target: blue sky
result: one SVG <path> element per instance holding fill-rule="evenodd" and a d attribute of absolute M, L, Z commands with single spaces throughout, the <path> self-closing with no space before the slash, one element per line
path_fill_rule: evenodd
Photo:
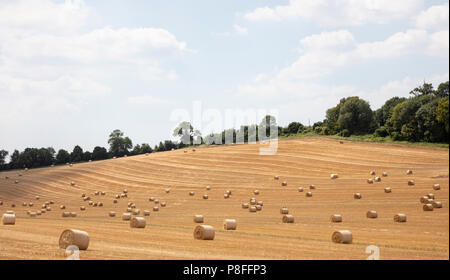
<path fill-rule="evenodd" d="M 223 115 L 226 109 L 247 109 L 278 110 L 278 124 L 285 125 L 292 121 L 313 122 L 323 119 L 326 109 L 336 104 L 343 96 L 358 95 L 369 101 L 373 109 L 379 108 L 388 97 L 407 96 L 409 91 L 425 80 L 436 84 L 448 80 L 449 32 L 448 1 L 399 0 L 321 1 L 300 0 L 282 1 L 103 1 L 0 0 L 0 11 L 0 148 L 8 150 L 50 146 L 72 150 L 75 144 L 91 151 L 95 145 L 107 146 L 107 136 L 114 129 L 119 128 L 136 143 L 154 144 L 171 137 L 171 132 L 176 123 L 169 118 L 176 108 L 192 112 L 192 102 L 201 101 L 203 109 L 215 109 Z M 228 127 L 220 121 L 209 127 L 217 131 Z"/>

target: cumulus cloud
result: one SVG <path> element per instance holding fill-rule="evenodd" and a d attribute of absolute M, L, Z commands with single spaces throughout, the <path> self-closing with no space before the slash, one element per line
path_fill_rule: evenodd
<path fill-rule="evenodd" d="M 421 12 L 415 19 L 416 27 L 424 29 L 443 29 L 448 28 L 449 22 L 449 4 L 448 2 L 441 5 L 432 6 L 426 10 Z"/>
<path fill-rule="evenodd" d="M 423 0 L 400 0 L 396 1 L 382 0 L 290 0 L 288 5 L 280 5 L 273 7 L 259 7 L 252 11 L 245 14 L 244 18 L 250 21 L 275 21 L 301 19 L 316 22 L 321 25 L 330 26 L 354 26 L 369 23 L 381 24 L 390 22 L 394 20 L 404 19 L 409 17 L 420 11 L 423 5 Z"/>
<path fill-rule="evenodd" d="M 235 31 L 238 35 L 247 35 L 248 33 L 248 29 L 244 27 L 242 27 L 236 24 L 234 24 L 233 27 Z"/>
<path fill-rule="evenodd" d="M 173 69 L 165 69 L 163 62 L 165 58 L 174 57 L 189 51 L 185 42 L 179 40 L 171 33 L 165 29 L 149 27 L 141 28 L 116 28 L 106 27 L 88 30 L 86 26 L 92 13 L 91 9 L 81 0 L 69 0 L 59 3 L 48 0 L 26 0 L 12 1 L 0 1 L 0 82 L 1 96 L 0 105 L 11 113 L 6 116 L 15 115 L 18 107 L 30 109 L 19 117 L 24 118 L 31 118 L 44 108 L 49 112 L 73 110 L 77 111 L 92 98 L 110 94 L 112 89 L 107 80 L 113 77 L 120 77 L 128 74 L 147 82 L 166 80 L 171 81 L 177 79 L 178 75 Z M 50 109 L 47 104 L 52 104 Z"/>
<path fill-rule="evenodd" d="M 128 103 L 132 104 L 147 105 L 157 105 L 168 104 L 169 102 L 169 100 L 152 96 L 148 95 L 144 96 L 140 96 L 130 97 L 128 99 Z"/>

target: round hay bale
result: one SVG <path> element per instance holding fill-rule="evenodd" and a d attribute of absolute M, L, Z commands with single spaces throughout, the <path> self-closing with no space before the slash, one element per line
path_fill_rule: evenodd
<path fill-rule="evenodd" d="M 231 190 L 226 190 L 226 192 L 225 193 L 229 195 L 233 194 L 232 193 Z"/>
<path fill-rule="evenodd" d="M 428 195 L 427 193 L 427 197 L 431 199 L 435 199 L 435 195 L 433 193 L 429 193 Z"/>
<path fill-rule="evenodd" d="M 256 199 L 255 198 L 251 198 L 250 200 L 250 204 L 252 205 L 256 205 Z"/>
<path fill-rule="evenodd" d="M 71 212 L 70 215 L 72 217 L 77 217 L 77 213 L 75 212 Z"/>
<path fill-rule="evenodd" d="M 14 213 L 13 214 L 5 213 L 2 217 L 2 221 L 3 225 L 15 225 L 16 219 L 16 217 Z"/>
<path fill-rule="evenodd" d="M 383 172 L 382 175 L 383 177 L 387 177 L 388 175 L 388 173 L 387 172 Z"/>
<path fill-rule="evenodd" d="M 36 217 L 36 212 L 30 212 L 29 216 L 30 214 L 30 217 Z"/>
<path fill-rule="evenodd" d="M 392 191 L 390 187 L 387 187 L 384 189 L 385 193 L 391 193 L 391 191 Z"/>
<path fill-rule="evenodd" d="M 315 185 L 310 185 L 309 188 L 311 190 L 315 190 L 316 189 Z"/>
<path fill-rule="evenodd" d="M 303 192 L 303 187 L 299 187 L 298 190 L 299 192 Z"/>
<path fill-rule="evenodd" d="M 279 176 L 274 176 L 274 180 L 279 180 Z"/>
<path fill-rule="evenodd" d="M 194 196 L 195 194 L 195 192 L 191 191 L 189 193 L 190 196 Z"/>
<path fill-rule="evenodd" d="M 440 185 L 438 184 L 434 184 L 433 187 L 434 190 L 440 190 Z"/>
<path fill-rule="evenodd" d="M 225 219 L 223 223 L 223 226 L 225 230 L 236 230 L 237 226 L 237 223 L 235 219 Z"/>
<path fill-rule="evenodd" d="M 260 205 L 255 205 L 255 207 L 257 211 L 261 211 L 262 210 L 262 206 Z"/>
<path fill-rule="evenodd" d="M 259 195 L 260 191 L 259 193 L 259 190 L 255 190 L 252 192 L 256 195 Z"/>
<path fill-rule="evenodd" d="M 396 214 L 394 217 L 394 222 L 397 222 L 402 223 L 407 221 L 407 218 L 405 214 Z"/>
<path fill-rule="evenodd" d="M 288 208 L 284 207 L 280 209 L 280 214 L 289 214 L 289 212 Z"/>
<path fill-rule="evenodd" d="M 203 197 L 203 199 L 206 199 L 204 200 L 208 199 L 208 195 L 206 194 L 204 194 Z"/>
<path fill-rule="evenodd" d="M 141 217 L 133 217 L 130 222 L 130 227 L 133 228 L 145 228 L 146 224 L 146 222 L 145 218 Z"/>
<path fill-rule="evenodd" d="M 62 212 L 62 217 L 70 217 L 70 215 L 71 217 L 70 212 Z"/>
<path fill-rule="evenodd" d="M 165 191 L 166 193 L 170 193 L 170 190 L 172 189 L 169 188 L 165 189 Z"/>
<path fill-rule="evenodd" d="M 258 200 L 257 205 L 263 206 L 263 201 L 259 201 Z"/>
<path fill-rule="evenodd" d="M 415 184 L 414 180 L 409 180 L 408 183 L 409 187 L 410 186 L 416 185 Z"/>
<path fill-rule="evenodd" d="M 15 184 L 18 184 L 20 182 L 17 180 L 15 180 Z"/>
<path fill-rule="evenodd" d="M 130 207 L 134 204 L 132 202 L 128 202 L 127 205 L 129 207 Z"/>
<path fill-rule="evenodd" d="M 332 242 L 337 243 L 344 244 L 348 244 L 352 243 L 352 233 L 348 230 L 339 230 L 332 233 Z"/>
<path fill-rule="evenodd" d="M 59 247 L 65 250 L 68 246 L 73 245 L 77 246 L 80 250 L 85 250 L 88 248 L 89 244 L 89 236 L 87 232 L 79 230 L 73 229 L 68 229 L 63 231 L 59 239 Z"/>
<path fill-rule="evenodd" d="M 204 221 L 203 215 L 194 215 L 193 221 L 196 223 L 203 223 Z"/>
<path fill-rule="evenodd" d="M 60 209 L 63 209 L 61 210 L 65 209 L 65 206 L 64 205 L 60 205 Z"/>
<path fill-rule="evenodd" d="M 294 216 L 292 215 L 284 215 L 282 218 L 282 222 L 285 223 L 294 223 Z"/>
<path fill-rule="evenodd" d="M 47 207 L 46 209 L 47 211 L 51 211 L 52 210 L 51 207 Z"/>
<path fill-rule="evenodd" d="M 131 220 L 131 214 L 129 213 L 123 213 L 122 216 L 122 220 L 129 221 L 127 220 Z"/>
<path fill-rule="evenodd" d="M 46 213 L 46 209 L 41 209 L 41 213 L 44 214 Z"/>
<path fill-rule="evenodd" d="M 161 202 L 160 205 L 162 207 L 166 207 L 166 202 Z"/>
<path fill-rule="evenodd" d="M 375 180 L 374 178 L 375 182 L 381 182 L 381 178 L 377 176 L 376 178 L 375 176 Z"/>
<path fill-rule="evenodd" d="M 159 200 L 155 199 L 154 202 L 157 206 L 159 204 Z"/>
<path fill-rule="evenodd" d="M 95 191 L 94 194 L 96 196 L 100 195 L 99 194 L 99 191 Z"/>
<path fill-rule="evenodd" d="M 103 207 L 103 203 L 102 202 L 98 202 L 98 206 L 101 207 Z"/>
<path fill-rule="evenodd" d="M 332 179 L 337 179 L 338 178 L 338 174 L 331 174 L 330 177 Z"/>
<path fill-rule="evenodd" d="M 38 200 L 40 199 L 40 196 L 36 195 L 38 196 L 35 196 L 35 199 Z"/>
<path fill-rule="evenodd" d="M 115 197 L 116 199 L 120 199 L 121 196 L 120 195 L 116 195 Z"/>
<path fill-rule="evenodd" d="M 133 211 L 133 215 L 139 215 L 140 214 L 140 210 L 138 209 L 134 209 Z"/>
<path fill-rule="evenodd" d="M 84 206 L 80 206 L 80 210 L 83 211 L 87 210 L 86 209 L 86 207 Z"/>
<path fill-rule="evenodd" d="M 420 202 L 423 203 L 428 203 L 428 198 L 429 200 L 428 196 L 424 196 L 420 198 Z"/>
<path fill-rule="evenodd" d="M 4 205 L 3 204 L 2 200 L 1 202 L 0 200 L 0 206 Z"/>
<path fill-rule="evenodd" d="M 99 206 L 98 205 L 97 201 L 96 203 L 95 201 L 92 206 L 95 207 Z"/>
<path fill-rule="evenodd" d="M 114 204 L 117 204 L 118 202 L 117 198 L 116 200 L 115 198 L 113 201 Z"/>
<path fill-rule="evenodd" d="M 426 204 L 424 205 L 423 206 L 423 211 L 433 211 L 433 207 L 434 208 L 432 204 Z"/>
<path fill-rule="evenodd" d="M 312 192 L 307 192 L 306 195 L 306 197 L 312 197 Z"/>
<path fill-rule="evenodd" d="M 366 214 L 366 217 L 369 218 L 374 219 L 378 217 L 377 212 L 373 210 L 371 210 L 372 211 L 368 211 Z"/>
<path fill-rule="evenodd" d="M 281 185 L 283 186 L 287 186 L 287 182 L 285 181 L 283 181 Z"/>
<path fill-rule="evenodd" d="M 370 171 L 370 175 L 376 175 L 375 171 Z"/>
<path fill-rule="evenodd" d="M 407 169 L 406 174 L 409 175 L 413 174 L 413 171 L 412 170 L 408 170 Z"/>
<path fill-rule="evenodd" d="M 205 188 L 206 190 L 210 190 L 211 188 L 211 186 L 206 186 Z"/>
<path fill-rule="evenodd" d="M 42 213 L 39 209 L 37 212 L 36 210 L 36 215 L 38 215 L 38 216 L 42 214 Z"/>
<path fill-rule="evenodd" d="M 331 217 L 331 221 L 335 223 L 342 222 L 342 216 L 339 214 L 333 214 Z"/>
<path fill-rule="evenodd" d="M 244 209 L 248 209 L 249 208 L 249 204 L 247 203 L 242 203 L 242 208 Z"/>
<path fill-rule="evenodd" d="M 127 210 L 127 212 L 132 212 L 132 208 L 130 207 L 128 207 Z"/>
<path fill-rule="evenodd" d="M 35 206 L 34 205 L 34 203 L 30 202 L 27 204 L 31 207 Z"/>
<path fill-rule="evenodd" d="M 373 184 L 373 179 L 367 179 L 367 183 L 369 184 Z"/>
<path fill-rule="evenodd" d="M 50 200 L 52 201 L 49 201 L 49 204 L 54 204 L 54 201 Z"/>
<path fill-rule="evenodd" d="M 225 193 L 224 196 L 225 199 L 228 199 L 229 198 L 229 194 Z"/>
<path fill-rule="evenodd" d="M 109 217 L 115 217 L 116 216 L 116 212 L 112 211 L 109 212 Z"/>
<path fill-rule="evenodd" d="M 249 212 L 257 212 L 257 210 L 255 206 L 251 206 L 250 208 L 249 206 Z"/>
<path fill-rule="evenodd" d="M 438 201 L 433 201 L 432 204 L 433 208 L 442 208 L 442 203 Z"/>
<path fill-rule="evenodd" d="M 125 188 L 123 191 L 124 194 L 127 194 L 128 192 L 127 188 L 126 190 Z"/>
<path fill-rule="evenodd" d="M 27 202 L 23 202 L 22 205 L 22 206 L 26 207 L 28 205 Z"/>
<path fill-rule="evenodd" d="M 72 181 L 70 184 L 72 185 L 70 186 L 75 186 L 76 185 L 75 182 Z"/>
<path fill-rule="evenodd" d="M 159 212 L 159 208 L 160 207 L 157 206 L 153 207 L 153 211 L 157 212 L 158 210 Z"/>
<path fill-rule="evenodd" d="M 193 235 L 194 237 L 194 239 L 201 240 L 213 240 L 215 236 L 215 232 L 213 227 L 208 225 L 200 225 L 195 227 Z"/>

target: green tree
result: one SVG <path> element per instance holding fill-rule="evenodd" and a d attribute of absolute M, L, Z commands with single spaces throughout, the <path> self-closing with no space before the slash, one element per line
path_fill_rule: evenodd
<path fill-rule="evenodd" d="M 441 83 L 436 91 L 436 96 L 443 98 L 448 97 L 449 97 L 449 81 L 448 81 L 444 83 Z"/>
<path fill-rule="evenodd" d="M 190 145 L 194 144 L 194 139 L 196 144 L 201 142 L 199 138 L 201 135 L 200 131 L 194 129 L 190 122 L 183 121 L 185 122 L 182 122 L 174 129 L 173 134 L 174 137 L 179 137 L 180 139 L 180 143 L 182 143 L 185 145 Z"/>
<path fill-rule="evenodd" d="M 83 157 L 82 159 L 83 161 L 87 161 L 92 160 L 92 153 L 88 151 L 87 151 L 83 153 Z"/>
<path fill-rule="evenodd" d="M 359 134 L 368 133 L 374 126 L 374 120 L 373 113 L 368 102 L 355 96 L 347 98 L 341 106 L 339 112 L 338 125 L 340 131 L 347 129 L 349 134 Z"/>
<path fill-rule="evenodd" d="M 410 90 L 410 94 L 415 96 L 430 95 L 434 95 L 435 93 L 434 88 L 433 90 L 433 85 L 430 83 L 425 83 L 421 86 L 417 87 L 411 91 Z"/>
<path fill-rule="evenodd" d="M 439 99 L 436 98 L 421 106 L 417 111 L 415 115 L 415 119 L 417 120 L 417 125 L 419 136 L 420 141 L 433 142 L 439 142 L 446 141 L 446 134 L 444 125 L 437 120 L 437 110 Z"/>
<path fill-rule="evenodd" d="M 9 153 L 7 152 L 9 151 L 4 150 L 0 150 L 0 170 L 6 169 L 6 162 L 5 160 Z"/>
<path fill-rule="evenodd" d="M 132 148 L 133 147 L 131 139 L 128 137 L 123 137 L 124 133 L 117 129 L 116 128 L 109 136 L 108 145 L 109 143 L 110 147 L 109 152 L 114 156 L 122 156 L 128 154 L 129 152 L 128 150 Z"/>
<path fill-rule="evenodd" d="M 92 154 L 92 160 L 101 160 L 108 159 L 109 157 L 108 153 L 105 147 L 96 146 L 93 151 Z"/>
<path fill-rule="evenodd" d="M 393 97 L 386 101 L 382 107 L 375 111 L 375 118 L 378 125 L 379 126 L 384 126 L 388 120 L 389 120 L 392 115 L 393 110 L 396 105 L 405 101 L 406 99 L 407 98 Z"/>
<path fill-rule="evenodd" d="M 71 154 L 70 153 L 71 162 L 79 162 L 83 160 L 83 150 L 80 146 L 76 145 L 73 150 Z"/>
<path fill-rule="evenodd" d="M 449 97 L 442 99 L 439 100 L 438 105 L 436 109 L 436 120 L 440 123 L 444 125 L 445 130 L 448 136 L 449 130 Z M 447 81 L 447 85 L 448 87 L 448 83 Z"/>
<path fill-rule="evenodd" d="M 70 161 L 70 155 L 66 150 L 62 149 L 60 149 L 57 154 L 56 157 L 56 163 L 59 164 L 64 164 Z"/>
<path fill-rule="evenodd" d="M 292 122 L 287 126 L 286 131 L 289 134 L 296 134 L 300 132 L 304 129 L 304 126 L 299 122 Z"/>

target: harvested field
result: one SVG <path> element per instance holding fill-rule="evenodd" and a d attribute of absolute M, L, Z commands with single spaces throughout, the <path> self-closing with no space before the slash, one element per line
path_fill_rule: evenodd
<path fill-rule="evenodd" d="M 58 246 L 61 233 L 67 229 L 77 229 L 89 233 L 89 249 L 80 252 L 80 259 L 367 259 L 365 248 L 371 244 L 380 247 L 380 259 L 449 259 L 449 150 L 443 149 L 369 143 L 347 142 L 321 138 L 306 138 L 279 141 L 278 154 L 270 156 L 259 155 L 258 150 L 262 145 L 237 145 L 198 147 L 195 152 L 179 150 L 100 161 L 35 169 L 23 172 L 19 182 L 15 184 L 19 171 L 0 172 L 0 216 L 8 210 L 14 210 L 16 217 L 15 225 L 0 225 L 0 259 L 65 259 L 65 251 Z M 145 216 L 146 228 L 130 228 L 130 221 L 123 221 L 121 213 L 126 212 L 128 202 L 133 202 L 138 209 L 152 209 L 155 205 L 150 197 L 168 204 Z M 197 225 L 192 218 L 200 213 L 215 230 L 214 240 L 195 240 L 192 233 Z M 23 202 L 35 201 L 38 195 L 41 201 L 54 201 L 55 205 L 65 205 L 64 211 L 56 207 L 39 216 L 29 217 L 27 210 L 35 212 L 43 205 L 22 206 Z M 420 198 L 432 191 L 443 207 L 432 211 L 423 211 Z M 261 211 L 253 212 L 242 208 L 242 203 L 248 203 L 256 187 L 260 192 L 257 199 L 265 202 Z M 351 230 L 353 239 L 351 244 L 332 243 L 331 236 L 337 230 Z M 94 197 L 103 203 L 103 207 L 92 207 L 80 197 L 83 193 L 93 198 L 98 189 L 106 193 L 100 197 Z M 367 178 L 371 170 L 379 174 L 385 171 L 390 174 L 377 183 L 367 184 Z M 295 219 L 295 223 L 282 223 L 281 207 L 287 207 Z M 223 219 L 235 219 L 239 226 L 236 230 L 223 230 Z M 312 198 L 298 191 L 299 187 L 313 185 Z M 330 223 L 330 216 L 337 212 L 346 218 L 340 223 Z M 395 223 L 392 217 L 403 212 L 408 218 L 406 223 Z M 375 209 L 378 214 L 378 219 L 366 219 L 366 212 Z M 63 218 L 62 211 L 77 212 L 77 217 Z M 128 196 L 115 199 L 126 187 Z M 383 190 L 388 186 L 395 190 L 387 195 Z M 233 191 L 227 200 L 222 195 L 228 190 Z M 329 180 L 332 173 L 340 174 L 337 179 Z M 353 199 L 354 193 L 361 193 L 362 199 Z M 408 186 L 408 180 L 414 180 L 415 186 Z M 111 211 L 118 213 L 115 217 L 108 217 Z M 435 184 L 440 184 L 440 190 L 432 189 Z M 209 199 L 201 198 L 206 191 Z M 408 169 L 413 170 L 413 174 L 406 175 Z M 205 191 L 205 186 L 211 186 L 211 190 Z M 84 205 L 86 211 L 78 211 Z M 200 195 L 191 196 L 190 191 Z"/>

